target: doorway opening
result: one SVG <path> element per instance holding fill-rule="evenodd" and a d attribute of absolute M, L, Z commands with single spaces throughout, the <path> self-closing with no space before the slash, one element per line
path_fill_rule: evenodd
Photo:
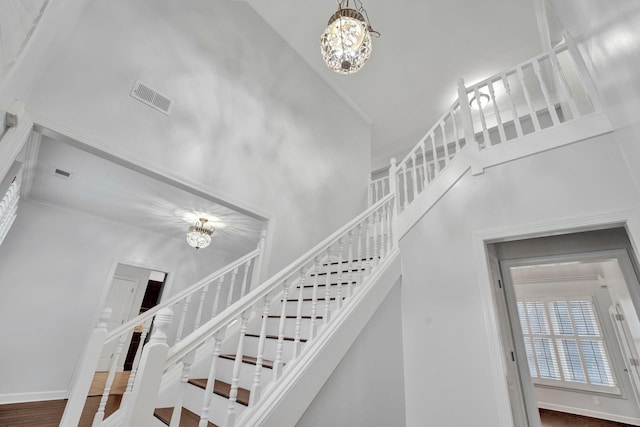
<path fill-rule="evenodd" d="M 624 228 L 609 229 L 490 244 L 488 249 L 492 280 L 495 285 L 494 296 L 507 368 L 507 380 L 515 426 L 547 426 L 580 425 L 607 426 L 640 425 L 640 319 L 640 286 L 632 248 Z"/>
<path fill-rule="evenodd" d="M 167 278 L 167 273 L 142 267 L 120 263 L 118 263 L 113 276 L 105 304 L 105 308 L 111 308 L 112 314 L 106 328 L 109 332 L 155 306 L 160 302 Z M 128 378 L 136 357 L 140 353 L 139 349 L 146 343 L 150 334 L 149 327 L 145 328 L 145 325 L 138 325 L 125 341 L 124 348 L 117 357 L 115 378 L 110 394 L 123 394 L 127 385 Z M 91 388 L 97 395 L 101 395 L 111 366 L 115 355 L 117 342 L 110 345 L 105 345 L 96 370 Z"/>

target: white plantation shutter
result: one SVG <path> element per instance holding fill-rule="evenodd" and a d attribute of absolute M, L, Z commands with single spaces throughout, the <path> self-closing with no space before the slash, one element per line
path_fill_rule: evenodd
<path fill-rule="evenodd" d="M 611 369 L 599 320 L 591 296 L 581 296 L 579 297 L 519 298 L 517 304 L 529 366 L 529 370 L 534 383 L 599 391 L 608 390 L 616 393 L 617 387 Z"/>

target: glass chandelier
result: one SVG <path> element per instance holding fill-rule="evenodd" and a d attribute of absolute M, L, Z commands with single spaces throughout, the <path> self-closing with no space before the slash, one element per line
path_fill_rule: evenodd
<path fill-rule="evenodd" d="M 350 74 L 358 71 L 370 57 L 372 48 L 371 37 L 379 38 L 380 34 L 372 29 L 365 9 L 359 0 L 354 0 L 354 8 L 349 8 L 349 0 L 337 0 L 338 10 L 330 17 L 327 28 L 322 35 L 320 40 L 323 59 L 330 69 L 340 74 Z"/>
<path fill-rule="evenodd" d="M 199 218 L 194 225 L 190 226 L 188 232 L 186 236 L 186 240 L 188 244 L 192 247 L 196 249 L 204 248 L 208 246 L 211 242 L 211 237 L 215 229 L 215 228 L 207 224 L 208 220 L 205 218 Z"/>

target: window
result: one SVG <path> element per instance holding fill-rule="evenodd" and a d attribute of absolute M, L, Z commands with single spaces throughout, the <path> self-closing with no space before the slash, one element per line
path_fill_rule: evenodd
<path fill-rule="evenodd" d="M 535 384 L 549 385 L 586 390 L 619 393 L 611 369 L 599 320 L 596 314 L 592 298 L 586 297 L 519 298 L 517 304 L 519 317 L 522 329 L 530 374 Z"/>

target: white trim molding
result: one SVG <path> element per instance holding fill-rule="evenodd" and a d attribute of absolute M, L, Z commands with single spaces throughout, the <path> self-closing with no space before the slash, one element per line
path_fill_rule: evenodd
<path fill-rule="evenodd" d="M 32 402 L 43 401 L 62 400 L 67 398 L 67 390 L 60 390 L 58 391 L 44 391 L 40 392 L 18 393 L 4 394 L 0 396 L 0 405 L 18 403 Z"/>

